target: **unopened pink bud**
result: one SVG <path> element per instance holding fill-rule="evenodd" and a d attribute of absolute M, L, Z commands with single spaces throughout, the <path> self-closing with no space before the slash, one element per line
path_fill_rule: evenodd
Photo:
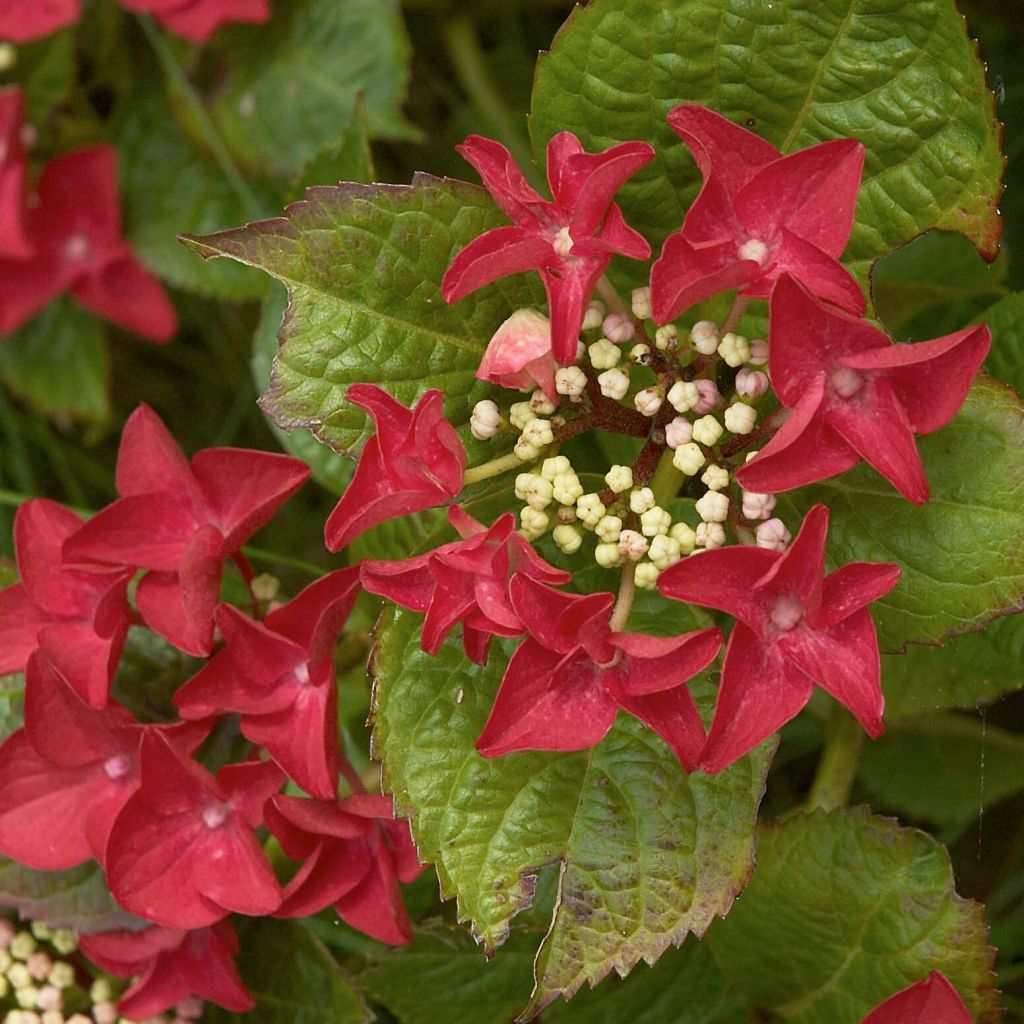
<path fill-rule="evenodd" d="M 755 339 L 750 342 L 751 355 L 749 361 L 752 365 L 759 366 L 764 365 L 768 362 L 769 356 L 769 347 L 768 342 L 762 339 Z"/>
<path fill-rule="evenodd" d="M 609 341 L 618 344 L 632 340 L 635 334 L 635 325 L 631 317 L 618 313 L 613 313 L 605 317 L 602 327 L 603 334 Z"/>
<path fill-rule="evenodd" d="M 62 1009 L 63 1005 L 63 996 L 60 990 L 51 985 L 45 985 L 39 991 L 36 998 L 37 1005 L 41 1010 L 58 1011 Z"/>
<path fill-rule="evenodd" d="M 175 1010 L 179 1017 L 187 1019 L 198 1019 L 202 1014 L 204 1006 L 203 1001 L 193 995 L 177 1003 Z"/>
<path fill-rule="evenodd" d="M 698 379 L 694 381 L 701 398 L 691 411 L 698 415 L 702 415 L 711 412 L 718 404 L 721 396 L 715 382 L 707 379 Z"/>
<path fill-rule="evenodd" d="M 0 918 L 0 949 L 5 949 L 9 947 L 17 932 L 16 928 L 11 920 L 4 918 Z"/>
<path fill-rule="evenodd" d="M 757 546 L 765 549 L 783 552 L 791 539 L 791 534 L 781 519 L 773 518 L 760 524 L 755 531 L 755 537 Z"/>
<path fill-rule="evenodd" d="M 557 365 L 551 350 L 551 326 L 548 318 L 531 309 L 519 309 L 503 322 L 489 342 L 476 375 L 478 379 L 485 380 L 507 388 L 532 390 L 534 386 L 539 387 L 553 404 L 557 405 L 559 399 L 554 380 Z"/>
<path fill-rule="evenodd" d="M 665 426 L 665 437 L 667 446 L 674 450 L 681 445 L 692 441 L 693 431 L 691 422 L 683 417 L 677 416 Z"/>
<path fill-rule="evenodd" d="M 742 511 L 745 518 L 749 520 L 767 520 L 776 504 L 776 497 L 772 494 L 744 491 L 742 497 Z"/>
<path fill-rule="evenodd" d="M 743 397 L 755 398 L 764 394 L 769 386 L 769 379 L 765 373 L 744 368 L 737 373 L 735 384 L 737 394 Z"/>
<path fill-rule="evenodd" d="M 50 956 L 44 951 L 36 951 L 29 956 L 26 962 L 27 968 L 33 979 L 40 981 L 44 980 L 47 976 L 52 968 L 53 962 Z"/>

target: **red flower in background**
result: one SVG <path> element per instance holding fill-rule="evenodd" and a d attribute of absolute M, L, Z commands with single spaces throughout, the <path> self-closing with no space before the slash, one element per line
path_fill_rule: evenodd
<path fill-rule="evenodd" d="M 200 722 L 169 726 L 141 725 L 121 706 L 112 705 L 97 711 L 84 705 L 40 651 L 31 656 L 26 673 L 25 726 L 11 735 L 0 747 L 0 852 L 38 870 L 68 869 L 93 857 L 103 864 L 109 834 L 117 815 L 139 785 L 139 751 L 143 736 L 151 731 L 162 735 L 185 757 L 198 747 L 209 731 L 209 724 Z"/>
<path fill-rule="evenodd" d="M 329 550 L 338 551 L 367 529 L 393 518 L 434 507 L 458 495 L 462 488 L 466 462 L 465 452 L 453 427 L 443 418 L 443 394 L 435 388 L 424 393 L 413 408 L 407 408 L 375 384 L 354 384 L 346 391 L 346 399 L 368 410 L 377 431 L 365 444 L 348 487 L 325 524 L 325 541 Z"/>
<path fill-rule="evenodd" d="M 254 761 L 224 766 L 213 776 L 193 760 L 183 759 L 161 735 L 148 731 L 141 745 L 141 784 L 122 809 L 109 835 L 106 866 L 110 892 L 125 909 L 165 927 L 190 929 L 208 925 L 233 912 L 252 915 L 272 914 L 281 902 L 281 889 L 252 830 L 263 823 L 263 805 L 284 781 L 281 771 L 272 761 Z"/>
<path fill-rule="evenodd" d="M 864 160 L 864 147 L 854 139 L 836 139 L 784 156 L 766 141 L 705 107 L 686 103 L 669 113 L 668 122 L 690 148 L 705 181 L 699 195 L 687 213 L 681 231 L 669 237 L 652 270 L 651 282 L 654 319 L 664 324 L 694 305 L 731 288 L 750 298 L 767 298 L 779 275 L 788 271 L 818 296 L 861 315 L 866 307 L 860 287 L 838 261 L 851 232 Z"/>
<path fill-rule="evenodd" d="M 406 608 L 427 614 L 421 633 L 421 647 L 427 653 L 435 655 L 450 630 L 462 620 L 464 645 L 467 655 L 478 664 L 485 664 L 491 636 L 517 636 L 527 629 L 509 601 L 509 573 L 518 572 L 542 583 L 565 584 L 571 575 L 548 564 L 515 529 L 515 517 L 508 512 L 487 529 L 457 506 L 449 507 L 449 520 L 463 538 L 421 556 L 393 561 L 364 560 L 361 564 L 361 580 L 364 588 Z"/>
<path fill-rule="evenodd" d="M 64 541 L 82 527 L 83 521 L 72 512 L 47 499 L 34 499 L 23 503 L 15 514 L 14 541 L 21 582 L 0 591 L 0 674 L 23 670 L 36 647 L 43 645 L 48 655 L 81 698 L 95 707 L 104 707 L 132 616 L 124 596 L 134 571 L 69 568 L 61 555 Z"/>
<path fill-rule="evenodd" d="M 25 221 L 26 200 L 25 183 L 27 164 L 22 138 L 24 111 L 23 94 L 19 88 L 0 89 L 0 259 L 29 259 L 33 251 L 26 234 Z M 0 37 L 4 15 L 0 12 Z"/>
<path fill-rule="evenodd" d="M 992 342 L 988 326 L 971 327 L 932 341 L 896 345 L 886 333 L 868 323 L 818 301 L 791 277 L 783 275 L 773 292 L 770 310 L 770 373 L 778 397 L 792 412 L 780 430 L 751 462 L 739 468 L 735 477 L 747 491 L 781 492 L 840 474 L 864 459 L 911 501 L 919 504 L 928 500 L 929 490 L 914 435 L 932 433 L 949 422 L 960 408 Z"/>
<path fill-rule="evenodd" d="M 269 0 L 119 0 L 127 9 L 150 14 L 164 27 L 171 32 L 195 43 L 205 43 L 215 31 L 224 24 L 238 22 L 261 23 L 267 21 L 270 15 Z"/>
<path fill-rule="evenodd" d="M 475 747 L 486 758 L 524 750 L 580 750 L 595 746 L 609 730 L 620 707 L 649 725 L 671 746 L 685 769 L 694 767 L 705 739 L 699 712 L 685 683 L 712 662 L 722 643 L 718 629 L 705 629 L 667 638 L 612 631 L 607 620 L 615 598 L 609 593 L 578 595 L 559 592 L 518 573 L 510 583 L 511 603 L 530 634 L 517 649 L 508 664 L 489 717 Z"/>
<path fill-rule="evenodd" d="M 545 200 L 528 183 L 507 149 L 495 141 L 471 134 L 457 150 L 476 168 L 494 201 L 515 224 L 487 231 L 459 252 L 442 279 L 442 293 L 449 304 L 502 277 L 529 270 L 539 271 L 548 296 L 554 357 L 562 365 L 575 362 L 581 325 L 595 286 L 615 253 L 637 260 L 650 257 L 649 243 L 626 224 L 613 197 L 627 179 L 655 156 L 653 148 L 644 142 L 625 142 L 597 154 L 587 154 L 576 136 L 564 131 L 552 138 L 547 149 L 547 178 L 554 201 Z"/>
<path fill-rule="evenodd" d="M 80 0 L 4 0 L 0 7 L 0 41 L 23 43 L 48 35 L 79 19 L 81 13 Z"/>
<path fill-rule="evenodd" d="M 232 958 L 239 952 L 238 939 L 230 923 L 224 919 L 210 926 L 189 931 L 156 927 L 134 932 L 125 930 L 82 935 L 79 940 L 80 951 L 100 969 L 114 976 L 136 979 L 118 1000 L 117 1007 L 121 1014 L 133 1020 L 144 1020 L 172 1007 L 190 996 L 195 996 L 235 1012 L 245 1012 L 254 1008 L 255 1002 L 243 983 Z"/>
<path fill-rule="evenodd" d="M 807 704 L 816 683 L 850 709 L 873 738 L 881 734 L 883 705 L 877 635 L 866 605 L 888 593 L 899 581 L 899 566 L 879 563 L 851 563 L 824 577 L 828 508 L 817 504 L 807 515 L 796 539 L 785 553 L 749 546 L 720 548 L 697 554 L 667 568 L 658 579 L 659 590 L 668 597 L 727 612 L 738 620 L 728 640 L 717 704 L 699 766 L 712 774 L 729 766 L 795 716 Z"/>
<path fill-rule="evenodd" d="M 972 1024 L 972 1018 L 957 992 L 945 977 L 938 971 L 932 971 L 928 978 L 904 989 L 883 1002 L 862 1020 L 862 1024 Z"/>
<path fill-rule="evenodd" d="M 29 207 L 26 220 L 28 238 L 34 252 L 30 260 L 0 260 L 0 331 L 11 332 L 64 292 L 69 291 L 81 305 L 104 318 L 153 341 L 168 341 L 177 329 L 177 317 L 163 286 L 137 261 L 128 242 L 122 236 L 117 177 L 117 153 L 113 147 L 98 144 L 57 157 L 44 168 L 38 184 L 38 203 Z"/>
<path fill-rule="evenodd" d="M 284 898 L 276 917 L 306 917 L 332 904 L 342 920 L 373 938 L 398 946 L 412 941 L 412 928 L 401 898 L 399 882 L 411 882 L 422 871 L 406 820 L 395 820 L 389 798 L 359 794 L 328 802 L 277 795 L 266 808 L 267 824 L 291 859 L 305 862 L 285 888 Z"/>
<path fill-rule="evenodd" d="M 337 640 L 359 592 L 359 568 L 353 567 L 333 572 L 309 586 L 288 603 L 270 612 L 261 625 L 226 604 L 217 609 L 216 621 L 227 642 L 225 648 L 177 691 L 173 700 L 184 718 L 196 719 L 223 712 L 241 713 L 241 731 L 251 742 L 262 745 L 288 776 L 307 792 L 326 800 L 336 795 L 339 766 L 336 682 L 333 655 Z"/>
<path fill-rule="evenodd" d="M 218 603 L 223 561 L 236 555 L 249 537 L 269 521 L 277 510 L 310 476 L 305 463 L 285 455 L 245 449 L 213 448 L 202 450 L 189 462 L 162 422 L 148 406 L 140 405 L 125 424 L 118 455 L 116 482 L 121 498 L 97 514 L 64 544 L 65 559 L 75 562 L 96 562 L 149 569 L 135 592 L 136 605 L 148 625 L 186 653 L 203 656 L 210 653 L 213 637 L 213 615 Z"/>

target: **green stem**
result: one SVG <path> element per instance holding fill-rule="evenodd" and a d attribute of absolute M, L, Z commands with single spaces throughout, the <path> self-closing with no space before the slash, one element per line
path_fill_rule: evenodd
<path fill-rule="evenodd" d="M 524 466 L 523 461 L 513 452 L 469 469 L 465 472 L 464 483 L 468 485 L 497 476 L 512 469 Z"/>
<path fill-rule="evenodd" d="M 632 315 L 618 291 L 607 275 L 602 275 L 597 284 L 598 293 L 608 309 L 612 312 L 627 315 Z"/>
<path fill-rule="evenodd" d="M 527 138 L 508 109 L 490 74 L 487 57 L 480 44 L 473 15 L 463 14 L 450 19 L 443 30 L 443 38 L 455 72 L 460 84 L 480 115 L 489 123 L 492 131 L 506 146 L 525 174 L 536 182 L 538 177 Z"/>
<path fill-rule="evenodd" d="M 149 15 L 138 15 L 138 21 L 162 67 L 167 78 L 174 88 L 193 119 L 212 155 L 251 220 L 263 216 L 264 210 L 238 169 L 228 149 L 220 137 L 201 100 L 175 56 L 162 33 Z"/>
<path fill-rule="evenodd" d="M 281 565 L 295 568 L 317 577 L 324 576 L 328 570 L 321 566 L 296 558 L 253 546 L 244 546 L 242 552 L 245 556 L 257 564 Z"/>
<path fill-rule="evenodd" d="M 622 569 L 617 599 L 609 621 L 609 626 L 613 632 L 620 632 L 625 628 L 635 598 L 636 590 L 635 582 L 636 562 L 630 560 L 625 563 Z"/>
<path fill-rule="evenodd" d="M 656 504 L 663 508 L 676 496 L 685 479 L 685 475 L 673 465 L 674 450 L 666 448 L 660 457 L 649 485 L 654 494 Z"/>
<path fill-rule="evenodd" d="M 854 717 L 839 704 L 833 703 L 826 726 L 825 747 L 820 760 L 807 804 L 807 810 L 819 809 L 830 811 L 844 806 L 848 801 L 857 772 L 860 752 L 864 742 L 864 732 Z"/>
<path fill-rule="evenodd" d="M 13 410 L 6 395 L 0 392 L 0 430 L 7 440 L 9 451 L 8 469 L 14 483 L 23 491 L 34 492 L 36 488 L 34 476 L 22 435 Z"/>
<path fill-rule="evenodd" d="M 737 296 L 719 330 L 719 334 L 723 337 L 734 330 L 739 324 L 746 312 L 750 304 L 751 299 L 741 296 Z"/>

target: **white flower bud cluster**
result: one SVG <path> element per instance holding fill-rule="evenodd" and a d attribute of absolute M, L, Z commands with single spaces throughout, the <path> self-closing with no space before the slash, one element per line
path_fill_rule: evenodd
<path fill-rule="evenodd" d="M 630 379 L 628 372 L 621 368 L 612 368 L 598 375 L 597 379 L 602 395 L 615 400 L 620 400 L 625 397 L 629 389 Z"/>
<path fill-rule="evenodd" d="M 548 416 L 554 413 L 557 407 L 555 403 L 540 389 L 535 389 L 532 393 L 529 401 L 531 409 L 539 416 Z"/>
<path fill-rule="evenodd" d="M 660 387 L 649 387 L 643 389 L 636 394 L 634 401 L 637 410 L 646 417 L 652 418 L 658 414 L 664 400 L 664 393 Z"/>
<path fill-rule="evenodd" d="M 582 325 L 582 330 L 594 330 L 600 328 L 603 322 L 606 310 L 602 302 L 595 300 L 590 302 L 587 308 Z"/>
<path fill-rule="evenodd" d="M 711 321 L 698 321 L 691 329 L 690 340 L 693 347 L 697 352 L 703 355 L 712 355 L 717 351 L 719 343 L 719 335 L 717 326 Z"/>
<path fill-rule="evenodd" d="M 633 290 L 631 296 L 631 309 L 634 317 L 639 320 L 646 320 L 652 318 L 651 289 L 648 287 L 641 287 Z"/>
<path fill-rule="evenodd" d="M 475 404 L 471 414 L 470 423 L 471 432 L 474 438 L 483 441 L 493 438 L 497 433 L 502 423 L 502 417 L 496 404 L 490 400 L 481 400 Z"/>
<path fill-rule="evenodd" d="M 596 342 L 589 345 L 587 350 L 591 364 L 595 370 L 601 371 L 610 369 L 618 365 L 622 355 L 620 348 L 605 336 Z"/>
<path fill-rule="evenodd" d="M 727 333 L 720 341 L 717 347 L 717 351 L 727 365 L 734 368 L 739 366 L 748 361 L 751 355 L 751 349 L 748 339 L 735 333 Z"/>
<path fill-rule="evenodd" d="M 579 366 L 560 367 L 555 374 L 555 388 L 558 393 L 569 397 L 571 401 L 579 400 L 586 388 L 587 378 L 585 373 Z"/>

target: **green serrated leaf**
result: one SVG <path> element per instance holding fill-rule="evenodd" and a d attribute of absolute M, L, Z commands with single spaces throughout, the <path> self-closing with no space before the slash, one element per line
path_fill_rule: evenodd
<path fill-rule="evenodd" d="M 343 400 L 348 385 L 357 381 L 378 383 L 408 405 L 428 387 L 444 390 L 446 416 L 463 434 L 471 451 L 492 455 L 494 450 L 469 442 L 468 423 L 473 404 L 495 390 L 474 377 L 486 345 L 497 326 L 516 308 L 544 303 L 540 282 L 521 276 L 504 279 L 449 307 L 440 294 L 439 281 L 456 252 L 478 235 L 504 221 L 484 191 L 463 183 L 418 175 L 411 186 L 349 184 L 308 189 L 306 199 L 287 208 L 285 217 L 186 241 L 205 257 L 226 256 L 263 269 L 288 285 L 290 305 L 280 332 L 281 346 L 262 406 L 282 428 L 304 427 L 337 451 L 356 451 L 367 435 L 367 420 L 361 410 Z"/>
<path fill-rule="evenodd" d="M 978 322 L 988 324 L 993 333 L 993 344 L 985 366 L 992 375 L 1020 391 L 1024 391 L 1024 293 L 1017 292 L 1008 295 L 987 309 L 977 318 Z"/>
<path fill-rule="evenodd" d="M 627 219 L 656 245 L 679 226 L 700 181 L 688 150 L 665 124 L 666 113 L 682 102 L 699 102 L 754 130 L 786 153 L 832 137 L 857 137 L 869 150 L 854 229 L 845 255 L 863 281 L 870 262 L 933 227 L 965 233 L 989 259 L 995 257 L 1001 224 L 997 210 L 1003 162 L 993 100 L 984 81 L 984 71 L 953 0 L 778 0 L 676 0 L 594 0 L 585 8 L 577 7 L 537 68 L 530 126 L 536 154 L 558 130 L 572 129 L 591 150 L 634 138 L 655 144 L 660 158 L 632 178 L 618 194 Z"/>
<path fill-rule="evenodd" d="M 752 834 L 771 743 L 718 776 L 684 775 L 674 756 L 653 732 L 634 719 L 622 715 L 604 741 L 591 751 L 564 754 L 528 753 L 483 760 L 472 747 L 489 712 L 512 643 L 495 644 L 486 668 L 469 665 L 453 637 L 433 659 L 418 649 L 420 617 L 400 611 L 384 617 L 375 654 L 375 751 L 383 762 L 385 786 L 395 793 L 399 810 L 410 815 L 420 854 L 436 864 L 444 898 L 457 897 L 460 918 L 472 921 L 475 934 L 490 949 L 505 941 L 513 916 L 531 903 L 537 871 L 545 864 L 562 861 L 558 906 L 539 952 L 532 1012 L 615 970 L 624 975 L 641 959 L 651 962 L 690 933 L 701 934 L 714 916 L 726 912 L 750 871 Z M 713 700 L 710 685 L 694 687 L 704 711 Z"/>
<path fill-rule="evenodd" d="M 947 852 L 929 836 L 858 809 L 796 816 L 762 828 L 759 838 L 756 869 L 749 886 L 728 917 L 710 930 L 707 939 L 724 974 L 756 1004 L 795 1024 L 857 1024 L 878 1002 L 934 970 L 942 971 L 963 996 L 976 1024 L 988 1024 L 1000 1018 L 992 968 L 994 959 L 981 906 L 957 896 Z"/>
<path fill-rule="evenodd" d="M 0 675 L 0 740 L 5 739 L 23 724 L 24 682 L 24 677 L 22 673 Z"/>
<path fill-rule="evenodd" d="M 973 708 L 1003 694 L 1012 692 L 1024 686 L 1024 615 L 1016 614 L 995 621 L 979 632 L 951 638 L 942 646 L 912 646 L 903 655 L 887 655 L 882 658 L 883 685 L 886 701 L 886 722 L 944 708 Z"/>
<path fill-rule="evenodd" d="M 242 949 L 237 962 L 244 982 L 256 1000 L 256 1007 L 248 1014 L 231 1013 L 208 1002 L 202 1018 L 208 1024 L 250 1024 L 253 1020 L 263 1024 L 368 1024 L 373 1019 L 355 988 L 351 985 L 327 950 L 301 922 L 264 918 L 237 925 Z"/>
<path fill-rule="evenodd" d="M 88 933 L 119 929 L 138 930 L 147 926 L 146 922 L 120 909 L 110 894 L 101 867 L 93 861 L 65 871 L 50 872 L 36 871 L 14 861 L 0 858 L 0 907 L 17 910 L 24 917 L 43 921 L 54 927 L 65 927 Z"/>
<path fill-rule="evenodd" d="M 416 133 L 400 114 L 406 91 L 410 50 L 397 0 L 275 0 L 271 22 L 259 30 L 226 30 L 210 52 L 213 67 L 209 113 L 235 157 L 252 170 L 272 176 L 293 176 L 323 147 L 337 140 L 339 128 L 351 121 L 360 94 L 364 99 L 370 136 L 409 139 Z"/>
<path fill-rule="evenodd" d="M 252 270 L 226 262 L 206 268 L 176 240 L 179 233 L 214 231 L 249 219 L 249 209 L 212 158 L 198 148 L 181 128 L 160 86 L 155 68 L 149 78 L 138 84 L 119 126 L 116 139 L 119 151 L 121 192 L 125 215 L 125 231 L 141 260 L 159 277 L 178 288 L 234 301 L 258 298 L 266 291 L 267 280 Z M 276 205 L 266 196 L 268 211 Z"/>
<path fill-rule="evenodd" d="M 959 415 L 944 429 L 917 440 L 931 488 L 931 499 L 920 508 L 909 503 L 865 463 L 844 475 L 783 496 L 779 502 L 798 523 L 811 505 L 822 501 L 831 507 L 829 554 L 835 566 L 854 561 L 897 562 L 903 571 L 897 588 L 871 606 L 884 651 L 898 652 L 908 643 L 933 643 L 953 634 L 976 631 L 995 618 L 1020 608 L 1024 599 L 1024 564 L 1019 543 L 1024 530 L 1024 404 L 1014 392 L 982 375 L 976 381 Z"/>
<path fill-rule="evenodd" d="M 105 330 L 100 320 L 64 296 L 50 304 L 18 331 L 0 340 L 0 374 L 10 390 L 42 416 L 63 420 L 77 419 L 93 424 L 104 424 L 110 416 L 109 394 L 109 360 Z"/>

